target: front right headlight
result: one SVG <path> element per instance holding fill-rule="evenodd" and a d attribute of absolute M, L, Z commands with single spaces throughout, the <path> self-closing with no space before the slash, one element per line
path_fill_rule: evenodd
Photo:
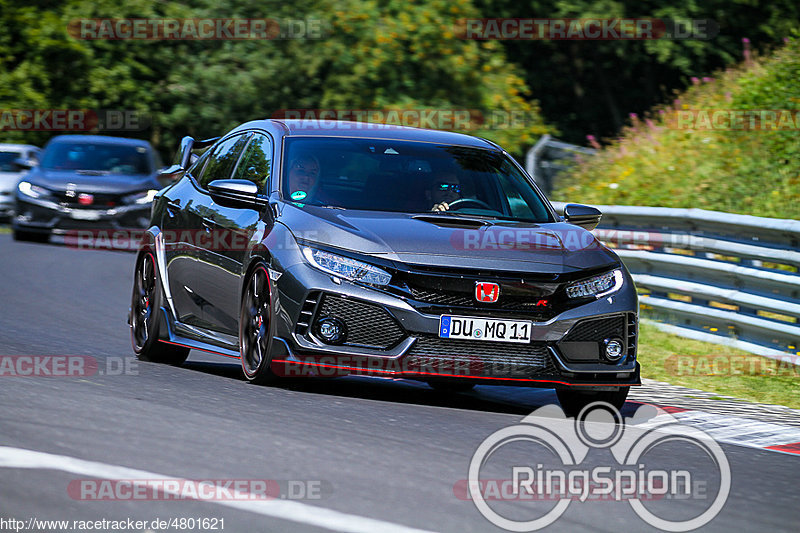
<path fill-rule="evenodd" d="M 34 198 L 41 198 L 50 196 L 50 191 L 44 188 L 30 183 L 26 181 L 21 181 L 18 185 L 18 189 L 23 195 L 28 196 Z"/>
<path fill-rule="evenodd" d="M 302 253 L 309 263 L 324 272 L 346 279 L 381 286 L 388 285 L 391 279 L 391 275 L 387 272 L 377 267 L 360 261 L 321 250 L 307 247 L 302 247 Z"/>
<path fill-rule="evenodd" d="M 122 199 L 124 203 L 129 204 L 135 204 L 142 205 L 151 203 L 159 191 L 154 189 L 144 191 L 126 196 Z"/>
<path fill-rule="evenodd" d="M 580 281 L 573 283 L 566 288 L 567 295 L 571 298 L 581 298 L 593 296 L 599 298 L 616 291 L 622 286 L 623 281 L 623 277 L 621 269 L 617 269 Z"/>

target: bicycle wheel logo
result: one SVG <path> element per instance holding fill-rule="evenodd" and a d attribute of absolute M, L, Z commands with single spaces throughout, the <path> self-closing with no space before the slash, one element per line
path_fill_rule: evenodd
<path fill-rule="evenodd" d="M 503 428 L 490 435 L 479 445 L 470 461 L 467 483 L 468 496 L 482 515 L 494 525 L 513 532 L 533 532 L 552 524 L 565 513 L 572 502 L 592 500 L 627 501 L 635 514 L 648 524 L 666 531 L 676 532 L 691 531 L 708 523 L 722 510 L 730 491 L 731 477 L 729 463 L 719 444 L 701 430 L 681 424 L 675 418 L 650 406 L 642 406 L 632 418 L 625 420 L 612 405 L 597 402 L 584 408 L 575 419 L 568 419 L 557 406 L 546 406 L 525 417 L 519 424 Z M 552 504 L 549 509 L 527 507 L 524 514 L 492 503 L 504 500 L 520 503 L 525 501 Z M 682 464 L 675 468 L 664 468 L 664 463 L 676 459 L 672 449 L 680 449 L 681 463 L 702 464 L 695 469 Z M 585 460 L 592 450 L 601 450 L 595 453 L 612 457 L 609 465 Z M 531 462 L 518 461 L 520 457 L 538 458 Z M 521 518 L 526 513 L 535 515 Z"/>

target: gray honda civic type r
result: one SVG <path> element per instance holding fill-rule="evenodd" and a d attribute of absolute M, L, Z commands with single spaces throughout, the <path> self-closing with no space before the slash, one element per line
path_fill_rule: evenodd
<path fill-rule="evenodd" d="M 261 384 L 292 376 L 332 377 L 355 374 L 421 380 L 438 389 L 457 392 L 479 385 L 512 385 L 554 388 L 565 411 L 572 413 L 597 400 L 622 407 L 630 386 L 641 384 L 636 352 L 638 302 L 633 280 L 619 258 L 591 235 L 602 214 L 592 207 L 568 203 L 561 218 L 524 170 L 502 148 L 489 141 L 457 133 L 351 122 L 287 120 L 256 120 L 241 125 L 217 140 L 182 139 L 177 163 L 165 171 L 175 182 L 155 195 L 150 224 L 137 256 L 129 321 L 134 350 L 140 359 L 181 365 L 192 348 L 239 359 L 246 380 Z"/>

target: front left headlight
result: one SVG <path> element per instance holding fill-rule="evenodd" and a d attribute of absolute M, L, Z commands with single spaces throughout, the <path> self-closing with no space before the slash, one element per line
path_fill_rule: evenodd
<path fill-rule="evenodd" d="M 137 204 L 142 205 L 151 203 L 158 192 L 158 190 L 153 189 L 125 196 L 122 201 L 127 204 Z"/>
<path fill-rule="evenodd" d="M 621 269 L 617 269 L 583 280 L 573 283 L 566 288 L 567 295 L 571 298 L 581 298 L 594 296 L 599 298 L 619 290 L 623 283 L 623 275 Z"/>
<path fill-rule="evenodd" d="M 307 247 L 302 247 L 302 253 L 311 265 L 326 273 L 350 280 L 381 286 L 387 285 L 391 279 L 391 275 L 387 272 L 377 267 L 357 260 L 320 250 Z"/>
<path fill-rule="evenodd" d="M 30 183 L 26 181 L 20 181 L 18 185 L 18 189 L 21 194 L 34 198 L 45 198 L 50 196 L 50 191 L 44 188 Z"/>

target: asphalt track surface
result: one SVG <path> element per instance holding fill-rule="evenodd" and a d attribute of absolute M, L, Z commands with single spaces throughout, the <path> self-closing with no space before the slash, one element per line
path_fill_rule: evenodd
<path fill-rule="evenodd" d="M 292 382 L 276 387 L 252 386 L 241 379 L 238 361 L 193 351 L 185 366 L 178 368 L 133 360 L 126 317 L 132 284 L 133 253 L 77 250 L 55 245 L 16 243 L 5 233 L 0 238 L 0 356 L 39 355 L 92 356 L 99 372 L 81 377 L 0 377 L 0 530 L 9 530 L 8 519 L 29 520 L 142 520 L 184 518 L 223 518 L 225 532 L 296 531 L 501 531 L 480 514 L 471 500 L 458 498 L 453 486 L 467 477 L 470 459 L 482 440 L 497 430 L 517 423 L 534 409 L 556 402 L 553 391 L 510 387 L 480 387 L 468 394 L 445 395 L 416 382 L 358 377 Z M 721 512 L 702 529 L 709 531 L 795 531 L 800 520 L 797 492 L 800 456 L 721 443 L 731 469 L 731 492 Z M 147 479 L 276 480 L 284 497 L 269 502 L 173 500 L 86 501 L 69 491 L 71 481 L 95 479 Z M 547 531 L 656 531 L 635 514 L 627 502 L 575 501 Z M 677 465 L 714 480 L 714 465 L 685 446 L 677 445 L 652 458 L 653 464 Z M 708 505 L 702 501 L 660 502 L 662 513 L 680 516 Z M 607 450 L 592 450 L 582 464 L 586 468 L 613 464 Z M 509 459 L 528 464 L 550 461 L 522 449 L 508 451 Z M 520 502 L 495 503 L 500 512 L 531 518 Z M 315 492 L 310 498 L 287 493 L 289 481 Z M 194 528 L 164 528 L 160 531 L 204 531 L 196 523 Z M 630 401 L 622 413 L 631 415 L 638 405 Z M 49 531 L 79 531 L 73 526 Z"/>

